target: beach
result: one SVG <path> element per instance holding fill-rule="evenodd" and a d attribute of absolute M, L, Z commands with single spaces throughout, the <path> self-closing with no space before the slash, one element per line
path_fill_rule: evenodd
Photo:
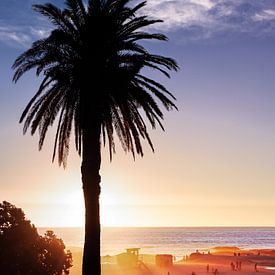
<path fill-rule="evenodd" d="M 172 265 L 159 267 L 155 261 L 156 255 L 140 254 L 136 264 L 122 265 L 117 262 L 118 256 L 111 256 L 107 255 L 102 257 L 102 275 L 153 275 L 207 275 L 252 275 L 275 274 L 275 249 L 257 249 L 243 250 L 236 247 L 218 247 L 210 249 L 207 253 L 198 251 L 184 256 L 181 260 L 173 261 Z M 80 248 L 72 247 L 71 250 L 73 254 L 74 262 L 70 274 L 75 275 L 81 275 L 81 263 L 82 251 Z M 127 256 L 127 252 L 123 254 Z"/>
<path fill-rule="evenodd" d="M 102 275 L 168 275 L 175 275 L 179 274 L 192 275 L 213 275 L 217 268 L 217 274 L 234 275 L 240 275 L 275 274 L 275 270 L 267 269 L 267 267 L 275 267 L 275 227 L 144 227 L 140 228 L 136 227 L 123 228 L 115 227 L 102 227 L 101 253 L 102 271 Z M 84 232 L 83 228 L 53 228 L 54 232 L 63 240 L 67 248 L 73 253 L 73 265 L 70 274 L 75 275 L 81 275 L 82 255 L 82 249 L 84 242 Z M 145 264 L 126 268 L 117 263 L 117 255 L 125 253 L 127 248 L 139 248 L 139 259 Z M 156 264 L 156 255 L 167 254 L 173 256 L 173 266 L 168 268 L 158 268 Z M 232 262 L 236 267 L 236 262 L 241 262 L 241 269 L 233 271 L 231 265 Z M 43 235 L 45 231 L 52 229 L 50 228 L 38 228 L 40 234 Z M 257 263 L 257 273 L 255 270 L 255 263 Z M 206 266 L 209 265 L 209 271 L 207 272 Z"/>
<path fill-rule="evenodd" d="M 268 267 L 275 267 L 275 227 L 169 227 L 163 228 L 159 227 L 151 228 L 109 228 L 103 227 L 101 249 L 102 275 L 127 275 L 131 274 L 135 275 L 167 275 L 168 271 L 172 275 L 181 274 L 192 275 L 192 272 L 198 275 L 213 275 L 217 268 L 217 274 L 240 275 L 275 274 L 275 270 L 265 268 Z M 73 265 L 70 274 L 75 275 L 81 275 L 83 236 L 83 228 L 54 228 L 54 232 L 63 239 L 67 249 L 71 250 L 73 257 Z M 139 248 L 139 259 L 145 265 L 138 265 L 131 267 L 120 266 L 117 262 L 117 255 L 125 253 L 127 248 Z M 161 255 L 164 254 L 173 255 L 173 266 L 168 268 L 158 268 L 156 264 L 156 255 Z M 236 268 L 236 262 L 241 262 L 241 269 L 233 271 L 230 263 L 234 263 Z M 40 235 L 49 228 L 39 228 Z M 257 265 L 257 273 L 255 270 L 255 262 Z M 209 273 L 206 268 L 209 264 Z"/>

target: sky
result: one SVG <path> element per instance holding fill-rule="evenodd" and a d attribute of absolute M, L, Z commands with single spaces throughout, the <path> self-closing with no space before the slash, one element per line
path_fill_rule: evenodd
<path fill-rule="evenodd" d="M 162 31 L 170 38 L 166 43 L 147 43 L 146 47 L 153 52 L 173 57 L 179 63 L 180 71 L 172 74 L 171 79 L 166 79 L 153 72 L 148 72 L 168 87 L 177 98 L 178 111 L 165 113 L 165 133 L 159 129 L 150 132 L 156 149 L 154 155 L 145 143 L 145 157 L 134 160 L 117 146 L 117 153 L 110 164 L 107 149 L 102 149 L 103 158 L 101 172 L 102 177 L 101 220 L 103 226 L 275 226 L 275 25 L 275 4 L 273 0 L 149 0 L 142 12 L 153 18 L 164 19 L 163 23 L 157 25 L 149 31 Z M 83 226 L 84 217 L 80 170 L 81 161 L 72 145 L 66 169 L 60 168 L 57 163 L 51 163 L 54 128 L 50 131 L 42 151 L 38 152 L 38 136 L 23 135 L 22 126 L 18 121 L 21 113 L 40 83 L 34 72 L 30 72 L 15 85 L 12 81 L 11 66 L 17 56 L 29 47 L 32 42 L 48 35 L 52 26 L 43 18 L 31 10 L 31 4 L 46 2 L 38 0 L 0 0 L 0 201 L 6 200 L 23 209 L 30 220 L 37 226 Z M 61 7 L 63 0 L 50 1 Z"/>

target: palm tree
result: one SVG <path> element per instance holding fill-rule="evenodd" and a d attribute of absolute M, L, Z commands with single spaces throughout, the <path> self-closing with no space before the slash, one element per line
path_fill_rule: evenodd
<path fill-rule="evenodd" d="M 148 32 L 148 26 L 162 21 L 149 19 L 145 16 L 136 13 L 146 5 L 146 1 L 130 8 L 128 0 L 91 0 L 85 5 L 82 0 L 65 0 L 65 9 L 60 9 L 52 4 L 34 5 L 34 10 L 47 17 L 55 26 L 49 36 L 33 43 L 31 47 L 16 59 L 13 66 L 15 70 L 13 81 L 17 82 L 24 73 L 35 68 L 37 76 L 42 75 L 42 80 L 39 88 L 24 110 L 19 122 L 24 122 L 24 134 L 30 128 L 32 134 L 39 131 L 39 151 L 42 147 L 48 129 L 58 117 L 53 154 L 53 162 L 57 154 L 59 164 L 65 167 L 69 150 L 71 132 L 74 131 L 76 150 L 82 158 L 81 168 L 85 206 L 85 239 L 83 261 L 83 275 L 100 275 L 100 221 L 99 210 L 101 150 L 101 145 L 108 144 L 111 160 L 115 151 L 114 134 L 118 136 L 124 150 L 133 154 L 143 155 L 142 140 L 147 141 L 153 151 L 153 145 L 148 134 L 144 118 L 148 120 L 153 129 L 158 125 L 163 129 L 161 122 L 163 114 L 158 105 L 160 102 L 167 110 L 176 109 L 173 95 L 161 84 L 151 78 L 145 76 L 143 69 L 147 68 L 156 70 L 169 77 L 168 71 L 178 69 L 176 62 L 170 58 L 150 53 L 138 42 L 145 40 L 167 40 L 166 35 Z"/>

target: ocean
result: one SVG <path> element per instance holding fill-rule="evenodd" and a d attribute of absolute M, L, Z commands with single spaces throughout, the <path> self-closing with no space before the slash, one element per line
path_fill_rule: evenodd
<path fill-rule="evenodd" d="M 211 248 L 218 246 L 236 246 L 243 249 L 252 248 L 266 248 L 275 249 L 275 227 L 188 227 L 132 228 L 119 228 L 103 227 L 102 234 L 101 255 L 115 255 L 122 252 L 127 248 L 135 247 L 140 248 L 140 253 L 145 254 L 169 253 L 177 257 L 182 257 L 198 250 L 207 252 Z M 46 230 L 53 230 L 58 237 L 62 238 L 67 247 L 83 247 L 83 228 L 39 228 L 39 233 L 44 234 Z"/>

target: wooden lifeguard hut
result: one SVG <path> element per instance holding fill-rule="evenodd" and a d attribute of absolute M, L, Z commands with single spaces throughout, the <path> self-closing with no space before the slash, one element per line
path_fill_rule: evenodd
<path fill-rule="evenodd" d="M 128 248 L 127 250 L 126 248 L 126 253 L 129 254 L 137 256 L 138 259 L 139 255 L 139 252 L 140 248 Z"/>
<path fill-rule="evenodd" d="M 127 267 L 134 267 L 138 266 L 139 262 L 139 252 L 140 248 L 128 248 L 127 250 L 126 248 L 126 253 L 122 253 L 118 255 L 117 256 L 117 262 L 120 266 Z"/>
<path fill-rule="evenodd" d="M 155 259 L 156 265 L 157 266 L 163 268 L 172 267 L 173 265 L 173 256 L 168 254 L 163 254 L 159 255 L 156 255 Z"/>

